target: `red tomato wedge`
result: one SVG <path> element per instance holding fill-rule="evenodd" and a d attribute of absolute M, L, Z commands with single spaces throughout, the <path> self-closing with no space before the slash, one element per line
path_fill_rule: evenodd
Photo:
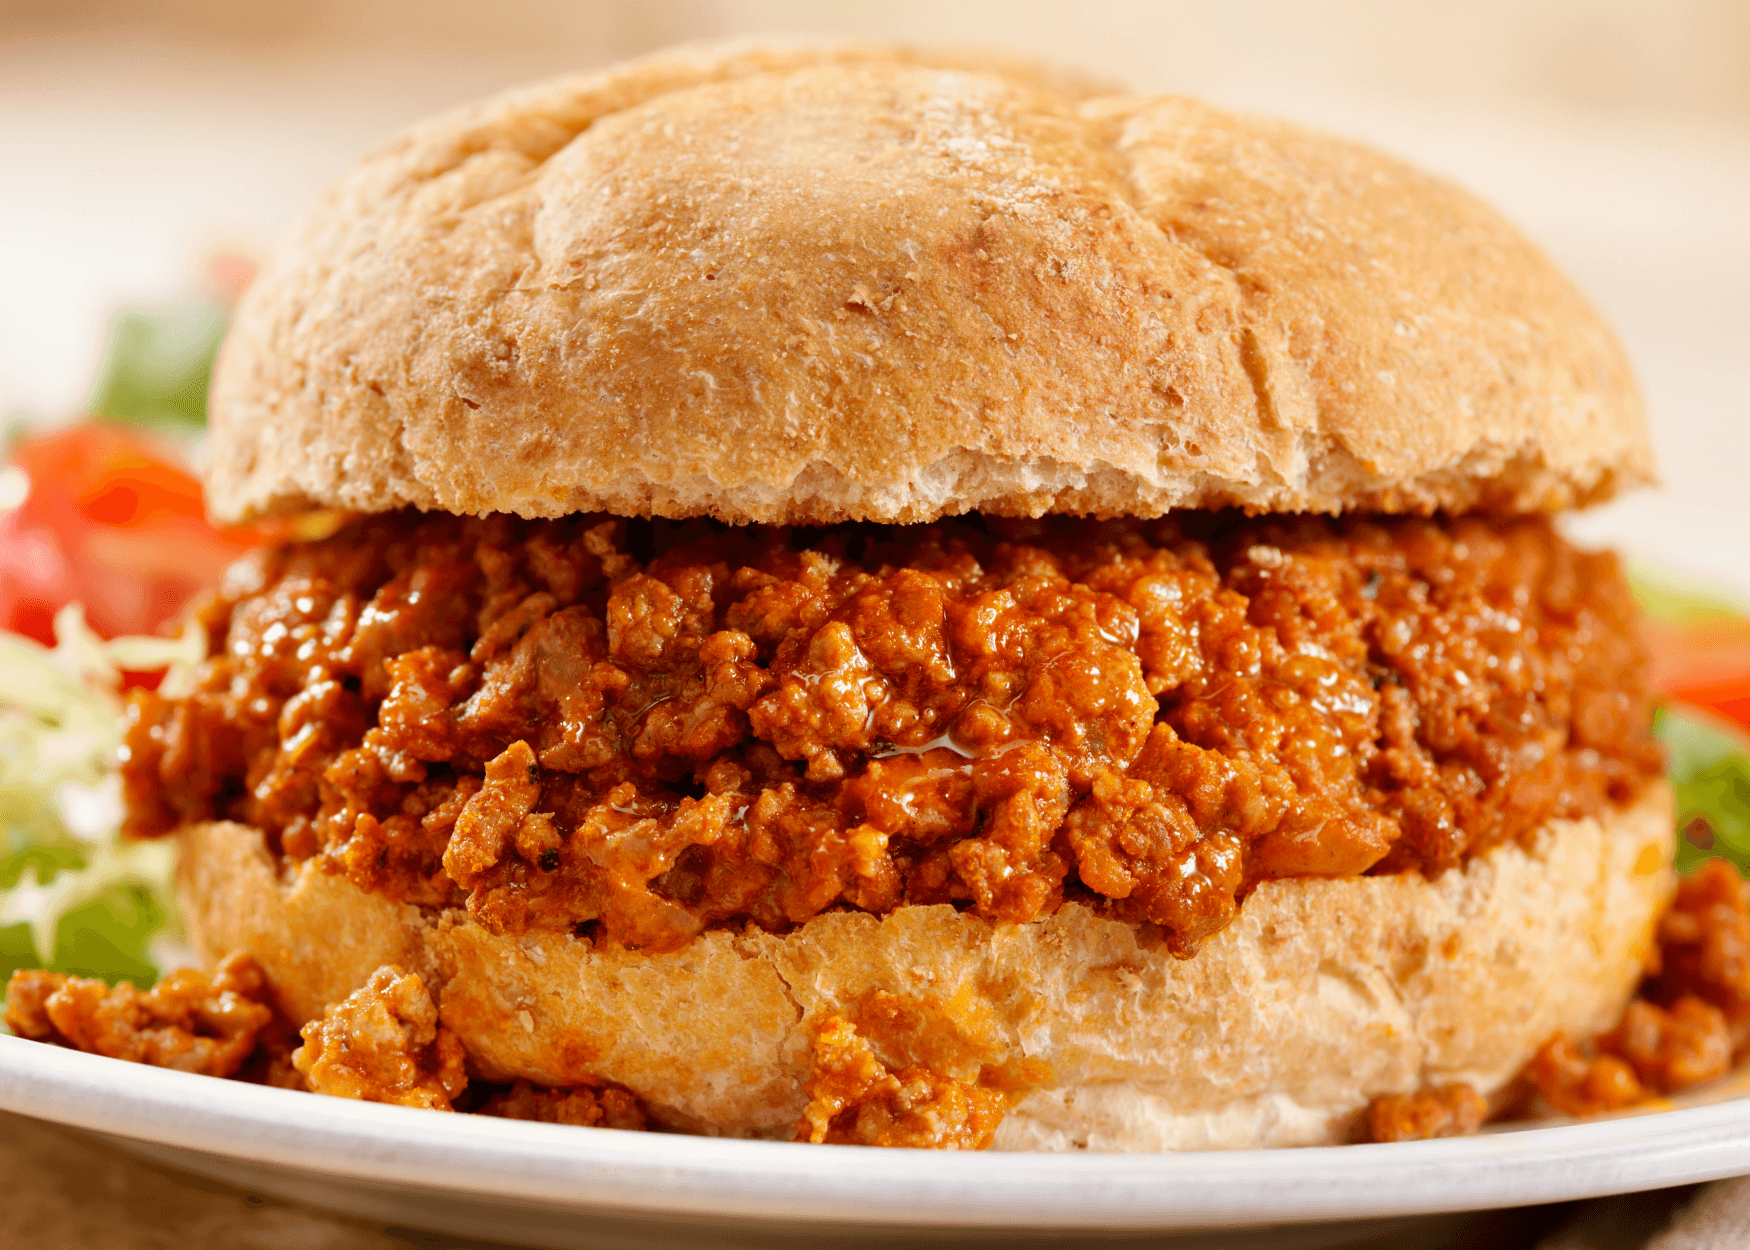
<path fill-rule="evenodd" d="M 51 644 L 55 610 L 72 600 L 84 603 L 89 623 L 104 636 L 156 633 L 200 590 L 216 584 L 226 566 L 261 537 L 253 532 L 221 532 L 207 524 L 199 481 L 177 463 L 175 452 L 148 436 L 123 426 L 94 422 L 23 439 L 12 450 L 11 464 L 28 478 L 28 492 L 20 504 L 0 514 L 0 625 Z"/>
<path fill-rule="evenodd" d="M 1657 621 L 1647 624 L 1647 637 L 1653 657 L 1652 684 L 1655 692 L 1670 699 L 1709 710 L 1750 727 L 1750 619 L 1722 615 L 1693 621 Z"/>

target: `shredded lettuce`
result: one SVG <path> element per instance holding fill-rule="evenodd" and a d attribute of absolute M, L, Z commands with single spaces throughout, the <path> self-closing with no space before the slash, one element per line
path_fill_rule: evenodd
<path fill-rule="evenodd" d="M 191 626 L 177 639 L 127 637 L 104 641 L 86 624 L 81 606 L 68 605 L 55 618 L 56 645 L 52 650 L 20 635 L 0 631 L 0 974 L 22 967 L 43 967 L 88 976 L 152 983 L 178 934 L 171 901 L 174 848 L 167 842 L 137 842 L 120 838 L 121 800 L 115 761 L 120 743 L 122 671 L 167 670 L 166 685 L 180 689 L 204 654 L 205 639 Z"/>

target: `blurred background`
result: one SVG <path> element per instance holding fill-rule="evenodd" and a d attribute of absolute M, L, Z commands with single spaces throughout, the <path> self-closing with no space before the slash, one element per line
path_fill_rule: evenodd
<path fill-rule="evenodd" d="M 582 68 L 684 39 L 787 32 L 1004 45 L 1084 64 L 1149 91 L 1187 92 L 1356 135 L 1469 184 L 1499 205 L 1557 257 L 1621 329 L 1653 409 L 1667 486 L 1579 519 L 1579 532 L 1750 592 L 1750 0 L 1323 0 L 1242 0 L 1221 4 L 1158 0 L 973 0 L 969 2 L 790 0 L 0 0 L 0 413 L 55 419 L 80 407 L 95 375 L 107 315 L 120 305 L 169 301 L 193 292 L 215 249 L 263 253 L 292 226 L 303 206 L 359 152 L 423 115 L 524 79 Z"/>

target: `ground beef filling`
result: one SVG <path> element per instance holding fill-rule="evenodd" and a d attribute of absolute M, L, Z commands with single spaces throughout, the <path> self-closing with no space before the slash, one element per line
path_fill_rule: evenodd
<path fill-rule="evenodd" d="M 463 905 L 492 930 L 567 929 L 632 948 L 674 949 L 708 926 L 747 921 L 780 932 L 832 907 L 884 912 L 904 903 L 950 903 L 994 920 L 1031 920 L 1073 897 L 1118 918 L 1154 925 L 1184 955 L 1229 922 L 1249 889 L 1267 877 L 1442 869 L 1545 823 L 1628 802 L 1658 772 L 1631 600 L 1612 557 L 1575 551 L 1541 521 L 1190 518 L 1143 522 L 969 520 L 929 527 L 739 528 L 581 516 L 546 522 L 400 514 L 364 520 L 323 541 L 258 553 L 202 613 L 213 654 L 181 695 L 135 694 L 123 767 L 133 832 L 160 835 L 187 821 L 232 818 L 264 829 L 282 854 L 343 874 L 360 888 L 425 906 Z"/>

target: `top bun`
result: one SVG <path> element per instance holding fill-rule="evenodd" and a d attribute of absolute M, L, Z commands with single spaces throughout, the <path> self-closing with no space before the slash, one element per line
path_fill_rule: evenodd
<path fill-rule="evenodd" d="M 924 521 L 964 511 L 1155 515 L 1172 508 L 1552 511 L 1601 499 L 1652 474 L 1643 410 L 1621 348 L 1599 316 L 1538 250 L 1491 209 L 1456 187 L 1356 144 L 1177 97 L 1140 98 L 1046 67 L 985 56 L 860 44 L 692 47 L 516 92 L 424 124 L 367 158 L 321 201 L 296 244 L 250 290 L 220 356 L 212 392 L 211 505 L 223 522 L 323 506 L 376 512 L 407 505 L 456 513 L 708 515 L 735 522 Z"/>

